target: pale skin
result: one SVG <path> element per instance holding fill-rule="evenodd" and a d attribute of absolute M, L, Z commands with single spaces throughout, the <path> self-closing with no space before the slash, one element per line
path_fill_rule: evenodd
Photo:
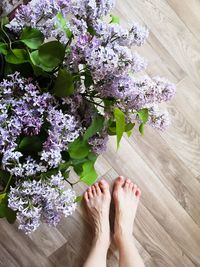
<path fill-rule="evenodd" d="M 115 180 L 113 192 L 112 196 L 114 200 L 115 208 L 114 240 L 119 251 L 119 267 L 145 267 L 144 263 L 139 254 L 134 242 L 134 238 L 132 234 L 134 221 L 137 209 L 141 194 L 141 190 L 129 179 L 125 179 L 120 176 Z M 103 180 L 88 188 L 84 195 L 85 202 L 89 217 L 91 218 L 94 232 L 94 238 L 92 244 L 91 250 L 83 267 L 106 267 L 106 262 L 107 254 L 111 241 L 109 217 L 111 197 L 109 185 L 105 180 Z"/>

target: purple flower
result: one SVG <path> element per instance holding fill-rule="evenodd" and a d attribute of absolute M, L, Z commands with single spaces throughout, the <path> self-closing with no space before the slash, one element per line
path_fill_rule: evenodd
<path fill-rule="evenodd" d="M 59 171 L 59 174 L 53 175 L 49 178 L 45 180 L 33 181 L 29 180 L 25 181 L 18 181 L 15 187 L 11 187 L 9 195 L 8 203 L 9 207 L 17 212 L 17 218 L 19 222 L 19 229 L 21 229 L 26 233 L 30 233 L 36 230 L 39 226 L 42 221 L 55 226 L 57 225 L 63 215 L 66 217 L 72 214 L 76 207 L 75 199 L 76 197 L 75 192 L 70 189 L 63 191 L 64 185 L 64 179 Z"/>
<path fill-rule="evenodd" d="M 95 154 L 99 155 L 105 152 L 107 147 L 108 139 L 108 135 L 104 130 L 101 134 L 97 134 L 94 136 L 90 138 L 88 143 L 92 146 L 92 150 Z"/>

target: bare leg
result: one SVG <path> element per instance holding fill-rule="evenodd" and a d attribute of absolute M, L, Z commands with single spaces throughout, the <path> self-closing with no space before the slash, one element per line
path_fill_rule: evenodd
<path fill-rule="evenodd" d="M 106 267 L 106 261 L 107 253 L 110 243 L 110 233 L 109 214 L 111 197 L 108 183 L 104 180 L 102 180 L 98 183 L 97 183 L 91 187 L 85 192 L 84 197 L 86 205 L 89 215 L 92 219 L 92 223 L 94 224 L 94 237 L 91 250 L 87 259 L 83 267 Z"/>
<path fill-rule="evenodd" d="M 141 193 L 140 189 L 128 179 L 124 180 L 123 177 L 118 177 L 115 182 L 114 187 L 113 196 L 115 203 L 115 208 L 116 214 L 115 221 L 114 238 L 119 250 L 119 258 L 120 256 L 119 265 L 121 267 L 144 267 L 144 264 L 142 260 L 134 243 L 134 239 L 132 234 L 134 221 Z"/>

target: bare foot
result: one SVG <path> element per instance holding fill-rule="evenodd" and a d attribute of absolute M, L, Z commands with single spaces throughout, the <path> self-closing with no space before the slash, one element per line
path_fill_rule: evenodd
<path fill-rule="evenodd" d="M 124 180 L 124 178 L 120 176 L 116 180 L 114 185 L 113 196 L 115 204 L 115 218 L 114 237 L 116 244 L 119 245 L 122 243 L 126 242 L 131 239 L 133 228 L 134 221 L 139 201 L 141 195 L 141 191 L 132 181 L 128 179 Z"/>
<path fill-rule="evenodd" d="M 90 187 L 88 189 L 85 193 L 84 196 L 85 201 L 89 216 L 92 220 L 92 222 L 94 225 L 94 233 L 95 235 L 94 242 L 100 245 L 104 246 L 107 250 L 110 244 L 110 234 L 109 213 L 110 207 L 111 197 L 109 189 L 109 185 L 105 180 L 101 180 L 101 181 Z"/>

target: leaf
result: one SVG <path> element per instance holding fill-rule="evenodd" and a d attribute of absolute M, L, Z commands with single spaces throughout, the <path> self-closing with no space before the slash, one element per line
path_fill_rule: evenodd
<path fill-rule="evenodd" d="M 94 84 L 94 83 L 91 73 L 87 72 L 85 75 L 85 77 L 84 84 L 86 88 L 88 88 L 92 85 Z"/>
<path fill-rule="evenodd" d="M 94 135 L 102 130 L 104 125 L 104 117 L 98 114 L 98 115 L 95 116 L 90 126 L 86 131 L 83 137 L 84 140 L 87 140 Z"/>
<path fill-rule="evenodd" d="M 8 63 L 15 64 L 21 64 L 29 61 L 29 58 L 27 52 L 23 49 L 11 49 L 13 50 L 9 51 L 5 58 Z"/>
<path fill-rule="evenodd" d="M 42 150 L 42 143 L 43 143 L 39 136 L 27 136 L 23 138 L 19 144 L 18 149 L 20 150 L 18 151 L 27 152 L 38 152 Z"/>
<path fill-rule="evenodd" d="M 62 13 L 59 12 L 56 16 L 57 20 L 57 24 L 56 25 L 57 27 L 62 29 L 66 34 L 69 39 L 71 39 L 73 35 L 73 34 L 70 30 L 67 25 L 67 21 L 66 20 L 63 16 Z"/>
<path fill-rule="evenodd" d="M 114 113 L 114 114 L 116 121 L 116 126 L 117 142 L 117 146 L 118 148 L 122 137 L 125 130 L 125 115 L 119 108 L 115 108 Z"/>
<path fill-rule="evenodd" d="M 70 73 L 65 69 L 60 69 L 58 73 L 58 76 L 55 83 L 54 90 L 54 94 L 59 97 L 63 97 L 72 95 L 74 92 L 74 88 L 73 77 L 71 73 Z"/>
<path fill-rule="evenodd" d="M 16 211 L 14 211 L 8 207 L 7 206 L 5 213 L 6 218 L 9 223 L 12 224 L 16 221 Z"/>
<path fill-rule="evenodd" d="M 97 159 L 97 155 L 95 153 L 91 152 L 88 154 L 88 158 L 89 160 L 94 162 L 95 163 Z"/>
<path fill-rule="evenodd" d="M 144 135 L 144 125 L 146 124 L 142 123 L 141 123 L 139 127 L 139 132 L 140 130 L 141 135 Z"/>
<path fill-rule="evenodd" d="M 45 75 L 44 71 L 49 72 L 53 71 L 52 70 L 52 68 L 49 68 L 41 64 L 39 57 L 39 53 L 37 49 L 36 51 L 34 51 L 31 53 L 30 54 L 31 63 L 33 64 L 32 66 L 35 74 L 38 75 Z"/>
<path fill-rule="evenodd" d="M 2 55 L 7 55 L 8 53 L 8 45 L 6 43 L 0 42 L 0 53 L 4 54 Z"/>
<path fill-rule="evenodd" d="M 4 26 L 9 23 L 9 18 L 6 16 L 0 18 L 0 23 L 2 29 L 3 27 Z"/>
<path fill-rule="evenodd" d="M 89 26 L 88 27 L 87 31 L 93 36 L 95 36 L 97 34 L 95 29 L 93 27 Z"/>
<path fill-rule="evenodd" d="M 7 204 L 3 203 L 0 203 L 0 218 L 2 218 L 6 217 L 6 214 Z"/>
<path fill-rule="evenodd" d="M 55 68 L 61 64 L 64 58 L 65 52 L 65 48 L 63 44 L 62 44 L 58 41 L 53 41 L 46 43 L 39 47 L 39 60 L 41 64 L 42 65 L 48 68 L 54 69 Z"/>
<path fill-rule="evenodd" d="M 75 203 L 81 202 L 83 198 L 83 196 L 77 196 L 75 200 Z"/>
<path fill-rule="evenodd" d="M 21 34 L 20 38 L 21 42 L 22 42 L 28 46 L 29 48 L 33 49 L 37 49 L 44 41 L 44 36 L 42 32 L 37 29 L 31 28 L 32 27 L 28 27 L 24 28 Z"/>
<path fill-rule="evenodd" d="M 88 161 L 84 163 L 82 167 L 83 169 L 83 170 L 80 176 L 80 180 L 88 185 L 92 185 L 96 180 L 97 179 L 97 175 L 96 171 L 94 167 L 94 163 L 90 161 Z"/>
<path fill-rule="evenodd" d="M 128 137 L 130 137 L 132 135 L 132 131 L 135 125 L 135 123 L 130 123 L 132 122 L 128 123 L 125 127 L 125 131 Z"/>
<path fill-rule="evenodd" d="M 1 204 L 7 195 L 7 193 L 3 193 L 1 194 L 0 195 L 0 202 Z"/>
<path fill-rule="evenodd" d="M 111 15 L 111 19 L 112 18 L 110 23 L 120 24 L 120 18 L 117 16 Z"/>
<path fill-rule="evenodd" d="M 89 152 L 89 146 L 87 142 L 79 138 L 69 145 L 68 152 L 71 158 L 74 159 L 82 159 L 88 156 Z"/>
<path fill-rule="evenodd" d="M 143 108 L 145 109 L 142 109 L 139 111 L 137 113 L 140 119 L 143 123 L 146 123 L 148 121 L 149 117 L 149 113 L 147 108 Z"/>

